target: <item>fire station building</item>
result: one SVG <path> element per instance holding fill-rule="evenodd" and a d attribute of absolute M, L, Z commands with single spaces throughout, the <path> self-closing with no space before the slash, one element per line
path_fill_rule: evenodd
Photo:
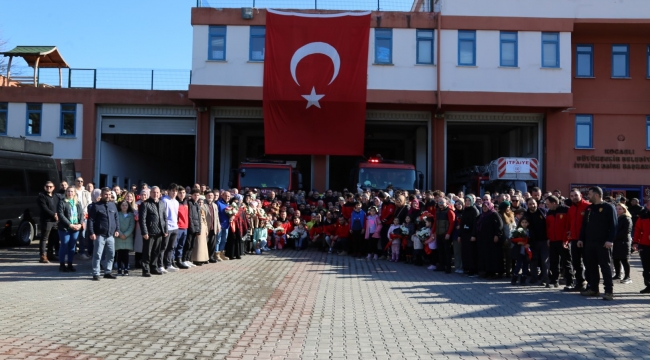
<path fill-rule="evenodd" d="M 441 0 L 430 10 L 427 1 L 417 1 L 412 12 L 372 11 L 368 54 L 367 99 L 364 156 L 380 155 L 414 165 L 425 176 L 425 187 L 457 192 L 461 186 L 454 175 L 469 167 L 484 165 L 500 157 L 524 157 L 538 159 L 540 184 L 546 190 L 560 189 L 565 195 L 573 186 L 601 185 L 611 193 L 623 193 L 628 197 L 650 198 L 650 4 L 643 0 L 616 1 L 571 0 L 543 2 L 528 0 Z M 252 18 L 242 18 L 242 9 L 192 8 L 193 43 L 191 80 L 187 91 L 158 91 L 7 87 L 0 88 L 0 119 L 6 115 L 5 136 L 25 136 L 27 104 L 42 103 L 54 109 L 59 104 L 75 103 L 81 121 L 75 153 L 81 175 L 107 184 L 143 181 L 168 181 L 164 174 L 154 175 L 160 163 L 147 161 L 152 157 L 178 156 L 190 178 L 177 181 L 195 181 L 226 188 L 230 170 L 246 159 L 264 156 L 262 97 L 266 10 L 254 9 Z M 348 156 L 275 156 L 298 164 L 306 188 L 323 189 L 348 187 L 348 174 L 355 160 Z M 137 144 L 151 140 L 156 143 L 154 153 Z M 55 146 L 67 147 L 68 137 Z M 322 139 L 335 144 L 337 139 Z"/>

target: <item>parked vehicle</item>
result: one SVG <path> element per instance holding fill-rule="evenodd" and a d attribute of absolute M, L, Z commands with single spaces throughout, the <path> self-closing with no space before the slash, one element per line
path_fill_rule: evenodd
<path fill-rule="evenodd" d="M 20 245 L 29 245 L 36 235 L 38 228 L 40 211 L 37 205 L 37 199 L 39 192 L 43 191 L 46 181 L 53 181 L 56 190 L 59 186 L 59 174 L 55 161 L 51 156 L 53 152 L 53 144 L 49 142 L 41 142 L 9 137 L 0 137 L 0 222 L 3 226 L 0 236 L 0 243 L 5 244 L 13 240 Z"/>
<path fill-rule="evenodd" d="M 364 161 L 360 161 L 352 171 L 350 176 L 352 189 L 358 188 L 376 190 L 384 190 L 391 184 L 394 189 L 405 190 L 410 192 L 416 189 L 423 190 L 424 175 L 420 172 L 416 170 L 415 166 L 411 164 L 405 164 L 404 161 L 383 159 L 379 154 Z"/>
<path fill-rule="evenodd" d="M 231 170 L 231 177 L 229 183 L 229 187 L 235 187 L 241 190 L 245 188 L 258 188 L 263 194 L 273 190 L 282 190 L 284 189 L 294 191 L 302 189 L 302 176 L 300 172 L 297 168 L 296 162 L 277 160 L 248 159 L 244 162 L 240 163 L 239 168 Z"/>
<path fill-rule="evenodd" d="M 512 188 L 526 193 L 530 187 L 539 186 L 538 171 L 538 160 L 534 158 L 503 157 L 495 160 L 484 166 L 475 166 L 459 171 L 452 175 L 450 184 L 451 188 L 461 190 L 467 193 L 473 193 L 482 196 L 486 191 L 503 193 Z"/>

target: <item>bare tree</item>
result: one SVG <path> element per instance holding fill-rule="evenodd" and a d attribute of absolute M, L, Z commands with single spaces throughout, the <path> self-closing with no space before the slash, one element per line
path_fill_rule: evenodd
<path fill-rule="evenodd" d="M 0 55 L 0 75 L 6 75 L 8 63 L 8 58 Z M 2 36 L 2 32 L 0 32 L 0 52 L 8 51 L 7 47 L 8 41 Z M 19 75 L 20 71 L 15 58 L 11 66 L 11 72 L 15 75 Z"/>

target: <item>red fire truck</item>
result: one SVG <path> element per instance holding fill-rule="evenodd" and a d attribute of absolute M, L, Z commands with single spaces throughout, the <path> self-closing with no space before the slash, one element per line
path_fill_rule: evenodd
<path fill-rule="evenodd" d="M 239 189 L 249 188 L 250 189 L 255 188 L 260 189 L 263 194 L 273 190 L 297 190 L 302 189 L 302 176 L 297 167 L 297 162 L 278 160 L 254 159 L 246 159 L 246 161 L 241 163 L 238 168 L 232 170 L 229 183 L 229 187 L 235 187 Z"/>
<path fill-rule="evenodd" d="M 364 161 L 360 161 L 356 167 L 352 170 L 350 175 L 351 189 L 355 189 L 360 188 L 365 189 L 369 188 L 373 190 L 385 190 L 390 184 L 395 189 L 411 191 L 415 189 L 423 190 L 424 175 L 416 169 L 414 165 L 404 163 L 403 161 L 383 159 L 379 154 Z"/>

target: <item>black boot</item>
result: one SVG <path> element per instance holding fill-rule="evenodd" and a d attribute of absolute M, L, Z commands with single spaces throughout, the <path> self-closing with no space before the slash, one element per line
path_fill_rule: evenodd
<path fill-rule="evenodd" d="M 518 276 L 514 275 L 516 276 L 513 276 L 511 281 L 511 285 L 516 285 L 518 280 Z"/>
<path fill-rule="evenodd" d="M 141 269 L 142 267 L 142 263 L 141 261 L 142 257 L 142 253 L 135 252 L 135 269 Z"/>
<path fill-rule="evenodd" d="M 526 283 L 526 276 L 522 275 L 521 274 L 520 281 L 520 285 L 525 285 Z"/>

